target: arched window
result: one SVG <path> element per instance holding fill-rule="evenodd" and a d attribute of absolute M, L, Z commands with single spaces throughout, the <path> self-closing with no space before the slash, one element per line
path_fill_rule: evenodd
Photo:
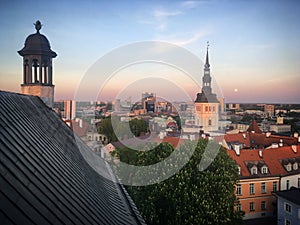
<path fill-rule="evenodd" d="M 241 175 L 241 168 L 238 164 L 237 169 L 238 167 L 238 174 Z"/>
<path fill-rule="evenodd" d="M 292 170 L 292 166 L 290 162 L 289 164 L 286 165 L 286 169 L 288 172 Z"/>
<path fill-rule="evenodd" d="M 34 63 L 32 63 L 33 79 L 33 83 L 37 83 L 39 82 L 38 78 L 39 80 L 39 63 L 37 59 L 33 59 L 32 62 Z"/>
<path fill-rule="evenodd" d="M 267 174 L 268 172 L 268 167 L 267 166 L 263 166 L 261 169 L 261 173 L 263 174 Z"/>
<path fill-rule="evenodd" d="M 293 170 L 298 170 L 298 163 L 296 161 L 293 165 Z"/>
<path fill-rule="evenodd" d="M 255 166 L 254 165 L 251 169 L 251 175 L 256 175 L 257 173 L 257 167 Z"/>

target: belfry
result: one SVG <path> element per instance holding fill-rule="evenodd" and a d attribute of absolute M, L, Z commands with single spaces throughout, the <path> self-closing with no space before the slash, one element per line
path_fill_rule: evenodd
<path fill-rule="evenodd" d="M 30 35 L 26 38 L 24 46 L 18 53 L 23 57 L 23 83 L 21 84 L 21 88 L 22 94 L 34 95 L 40 97 L 48 107 L 52 108 L 54 100 L 53 70 L 52 65 L 52 58 L 54 58 L 58 55 L 53 51 L 51 50 L 49 41 L 44 35 L 40 34 L 40 30 L 42 26 L 41 21 L 36 21 L 35 25 L 36 33 Z"/>
<path fill-rule="evenodd" d="M 201 93 L 197 93 L 197 97 L 195 101 L 195 125 L 200 126 L 203 131 L 206 132 L 213 131 L 217 131 L 219 128 L 219 102 L 216 95 L 212 91 L 211 83 L 212 79 L 210 75 L 210 68 L 208 50 L 208 44 L 207 42 L 206 61 L 205 59 L 204 71 L 204 75 L 202 79 L 202 89 Z"/>

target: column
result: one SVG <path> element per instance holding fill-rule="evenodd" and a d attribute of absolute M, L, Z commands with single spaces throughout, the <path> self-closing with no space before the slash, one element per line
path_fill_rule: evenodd
<path fill-rule="evenodd" d="M 49 77 L 48 83 L 52 85 L 52 63 L 50 60 L 48 67 L 48 79 Z"/>
<path fill-rule="evenodd" d="M 42 61 L 40 61 L 39 66 L 38 70 L 39 68 L 39 83 L 41 84 L 43 80 L 42 79 L 42 70 L 43 72 L 42 67 Z"/>
<path fill-rule="evenodd" d="M 44 83 L 47 84 L 48 82 L 48 81 L 47 77 L 48 79 L 47 74 L 47 62 L 44 62 L 43 66 L 44 70 Z"/>

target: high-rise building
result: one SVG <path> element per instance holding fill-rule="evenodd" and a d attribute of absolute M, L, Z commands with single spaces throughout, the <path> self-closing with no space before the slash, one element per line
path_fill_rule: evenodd
<path fill-rule="evenodd" d="M 64 118 L 67 120 L 71 120 L 75 119 L 76 115 L 76 101 L 74 100 L 65 100 L 64 103 Z"/>
<path fill-rule="evenodd" d="M 155 93 L 143 92 L 142 95 L 142 103 L 143 109 L 144 109 L 148 112 L 155 112 L 156 98 L 156 97 Z"/>
<path fill-rule="evenodd" d="M 264 104 L 264 111 L 267 117 L 271 117 L 275 115 L 274 112 L 275 114 L 275 106 L 274 105 L 270 105 L 266 104 L 265 106 Z"/>
<path fill-rule="evenodd" d="M 22 94 L 32 95 L 39 96 L 43 100 L 45 104 L 52 108 L 54 100 L 54 90 L 52 68 L 52 58 L 54 58 L 58 55 L 53 51 L 51 50 L 49 41 L 46 37 L 39 32 L 42 26 L 41 21 L 36 21 L 35 25 L 36 33 L 30 35 L 26 38 L 24 48 L 17 52 L 23 57 L 23 82 L 21 85 Z"/>
<path fill-rule="evenodd" d="M 203 83 L 202 87 L 202 91 L 201 93 L 197 93 L 197 97 L 195 101 L 195 123 L 196 125 L 202 127 L 200 128 L 206 132 L 211 131 L 215 131 L 219 129 L 219 102 L 217 98 L 216 94 L 212 93 L 212 89 L 211 84 L 212 79 L 210 75 L 210 68 L 208 52 L 208 47 L 207 45 L 206 59 L 204 69 L 204 75 L 202 79 Z"/>

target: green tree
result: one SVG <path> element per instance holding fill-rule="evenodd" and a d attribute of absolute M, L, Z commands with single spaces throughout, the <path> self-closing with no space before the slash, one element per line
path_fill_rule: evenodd
<path fill-rule="evenodd" d="M 145 134 L 145 133 L 149 132 L 148 123 L 148 122 L 142 119 L 139 119 L 135 118 L 131 120 L 130 119 L 129 124 L 131 131 L 134 135 L 134 136 L 138 137 L 139 136 L 143 133 Z"/>
<path fill-rule="evenodd" d="M 105 117 L 107 118 L 103 118 L 97 125 L 97 127 L 98 133 L 103 134 L 107 137 L 108 141 L 108 142 L 112 142 L 117 141 L 117 138 L 114 132 L 111 121 L 111 117 Z"/>
<path fill-rule="evenodd" d="M 224 148 L 221 148 L 216 157 L 205 171 L 199 171 L 199 164 L 207 144 L 207 140 L 200 140 L 191 158 L 181 170 L 168 179 L 153 185 L 143 186 L 126 186 L 127 189 L 148 224 L 205 224 L 232 225 L 241 223 L 242 214 L 236 211 L 235 207 L 238 202 L 235 193 L 235 186 L 238 180 L 238 175 L 237 168 L 233 160 L 229 157 Z M 135 151 L 128 149 L 118 149 L 113 154 L 119 157 L 121 161 L 136 165 L 148 165 L 156 163 L 162 160 L 171 154 L 174 150 L 170 144 L 163 143 L 154 149 L 149 151 Z M 185 152 L 191 145 L 187 142 L 174 152 L 178 154 L 179 160 L 185 157 Z M 158 174 L 163 171 L 157 171 Z"/>

